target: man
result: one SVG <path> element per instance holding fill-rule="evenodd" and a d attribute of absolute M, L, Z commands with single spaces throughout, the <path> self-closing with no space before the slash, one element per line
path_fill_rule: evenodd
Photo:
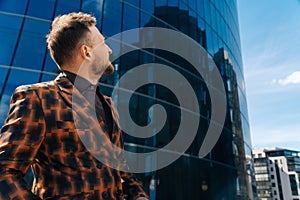
<path fill-rule="evenodd" d="M 105 159 L 111 159 L 108 155 L 116 155 L 104 148 L 111 143 L 122 149 L 123 147 L 120 128 L 118 126 L 117 114 L 110 98 L 102 95 L 97 88 L 97 84 L 102 75 L 112 73 L 114 69 L 108 57 L 113 52 L 105 43 L 104 38 L 95 26 L 96 20 L 93 16 L 79 12 L 59 16 L 54 19 L 51 30 L 47 37 L 47 41 L 51 56 L 62 72 L 55 80 L 37 84 L 21 86 L 17 88 L 11 98 L 10 111 L 0 134 L 0 199 L 73 199 L 81 199 L 141 200 L 149 198 L 142 188 L 141 183 L 131 174 L 112 168 L 96 159 L 93 155 L 100 155 Z M 96 129 L 102 129 L 97 133 L 101 139 L 101 144 L 96 144 L 92 154 L 80 138 L 94 136 Z M 31 190 L 22 178 L 31 166 L 34 176 L 33 186 Z M 90 116 L 94 111 L 96 118 Z M 124 161 L 119 165 L 124 165 Z"/>

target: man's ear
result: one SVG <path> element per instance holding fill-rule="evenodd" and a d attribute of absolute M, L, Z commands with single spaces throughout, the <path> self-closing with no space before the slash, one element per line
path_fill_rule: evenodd
<path fill-rule="evenodd" d="M 86 45 L 82 45 L 80 48 L 80 54 L 83 59 L 89 59 L 90 57 L 90 55 L 88 47 Z"/>

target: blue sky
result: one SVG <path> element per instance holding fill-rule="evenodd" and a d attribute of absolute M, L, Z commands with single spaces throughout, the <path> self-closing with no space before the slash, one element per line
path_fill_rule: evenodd
<path fill-rule="evenodd" d="M 300 151 L 300 0 L 239 0 L 238 3 L 238 8 L 244 71 L 246 82 L 247 95 L 251 134 L 253 147 L 277 147 L 293 149 Z"/>

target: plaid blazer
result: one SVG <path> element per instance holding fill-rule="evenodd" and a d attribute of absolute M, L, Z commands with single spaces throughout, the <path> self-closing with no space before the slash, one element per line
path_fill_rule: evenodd
<path fill-rule="evenodd" d="M 111 142 L 118 147 L 123 148 L 120 129 L 118 125 L 118 116 L 115 108 L 110 98 L 105 97 L 112 111 L 113 123 L 113 133 L 109 136 L 102 120 L 98 121 L 90 117 L 93 110 L 91 105 L 62 73 L 53 81 L 18 87 L 13 94 L 10 103 L 10 111 L 0 134 L 0 199 L 58 199 L 62 200 L 75 199 L 106 199 L 115 200 L 119 199 L 134 200 L 139 197 L 143 196 L 148 198 L 140 183 L 133 174 L 120 171 L 109 167 L 93 157 L 97 153 L 103 155 L 116 158 L 117 154 L 112 154 L 109 150 Z M 79 134 L 88 134 L 92 131 L 99 130 L 99 123 L 102 128 L 100 149 L 96 149 L 92 156 L 80 139 Z M 34 175 L 34 182 L 31 190 L 24 181 L 23 177 L 31 165 Z M 89 143 L 93 145 L 94 139 L 92 134 Z M 75 119 L 81 123 L 75 124 Z M 75 96 L 77 100 L 73 101 Z"/>

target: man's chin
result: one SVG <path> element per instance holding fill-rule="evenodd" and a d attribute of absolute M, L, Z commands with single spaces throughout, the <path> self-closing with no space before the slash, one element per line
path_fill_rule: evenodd
<path fill-rule="evenodd" d="M 107 75 L 115 73 L 114 72 L 114 67 L 111 63 L 106 69 L 103 74 L 103 75 Z"/>

